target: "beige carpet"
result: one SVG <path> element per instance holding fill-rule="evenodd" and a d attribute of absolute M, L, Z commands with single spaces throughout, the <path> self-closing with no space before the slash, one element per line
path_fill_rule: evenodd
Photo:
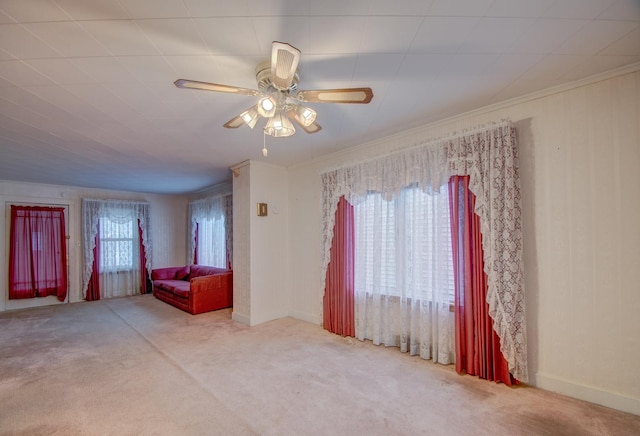
<path fill-rule="evenodd" d="M 312 324 L 288 318 L 250 328 L 232 321 L 230 309 L 192 316 L 148 296 L 144 296 L 0 313 L 0 435 L 417 435 L 640 435 L 640 417 L 528 387 L 512 388 L 468 376 L 459 376 L 451 369 L 389 349 L 333 335 Z"/>

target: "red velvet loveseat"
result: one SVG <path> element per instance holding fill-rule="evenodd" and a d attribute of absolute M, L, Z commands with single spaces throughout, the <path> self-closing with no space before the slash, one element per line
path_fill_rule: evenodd
<path fill-rule="evenodd" d="M 176 307 L 192 314 L 196 314 L 231 307 L 233 303 L 233 297 L 232 270 L 200 265 L 189 265 L 181 267 L 160 268 L 152 270 L 151 277 L 153 284 L 153 293 L 155 297 Z"/>

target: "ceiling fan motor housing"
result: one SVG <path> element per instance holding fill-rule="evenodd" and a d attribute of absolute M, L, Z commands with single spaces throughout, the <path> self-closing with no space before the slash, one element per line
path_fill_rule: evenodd
<path fill-rule="evenodd" d="M 289 94 L 295 93 L 298 89 L 299 73 L 297 69 L 292 82 L 286 90 L 282 91 L 278 90 L 273 84 L 271 69 L 271 60 L 265 60 L 257 65 L 255 69 L 256 78 L 259 90 L 265 93 L 270 94 L 274 92 L 283 92 Z"/>

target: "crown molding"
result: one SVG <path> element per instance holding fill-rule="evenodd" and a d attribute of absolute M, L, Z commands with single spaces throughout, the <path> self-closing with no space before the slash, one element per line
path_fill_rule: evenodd
<path fill-rule="evenodd" d="M 614 78 L 640 71 L 640 62 L 628 65 L 574 81 L 537 91 L 521 96 L 494 103 L 483 107 L 431 122 L 427 124 L 356 145 L 334 152 L 307 160 L 293 165 L 287 168 L 293 169 L 315 163 L 336 159 L 343 155 L 349 154 L 360 149 L 364 149 L 385 143 L 396 142 L 441 126 L 457 122 L 470 117 L 482 115 L 539 99 Z"/>

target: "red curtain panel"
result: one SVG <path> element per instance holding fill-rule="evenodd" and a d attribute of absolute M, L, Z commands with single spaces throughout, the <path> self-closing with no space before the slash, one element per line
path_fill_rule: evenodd
<path fill-rule="evenodd" d="M 323 301 L 323 327 L 328 331 L 345 336 L 355 336 L 354 307 L 354 289 L 355 285 L 354 264 L 355 245 L 354 214 L 353 206 L 342 196 L 339 201 L 335 216 L 334 233 L 330 254 L 330 261 L 327 269 L 325 293 Z"/>
<path fill-rule="evenodd" d="M 455 296 L 456 371 L 461 374 L 465 373 L 489 380 L 499 381 L 511 386 L 515 381 L 508 372 L 508 365 L 500 350 L 500 340 L 493 328 L 493 321 L 489 315 L 489 307 L 486 301 L 487 289 L 487 277 L 484 271 L 480 217 L 474 213 L 475 196 L 469 189 L 469 176 L 455 176 L 450 179 L 449 186 L 454 268 Z"/>
<path fill-rule="evenodd" d="M 67 271 L 66 230 L 64 212 L 64 208 L 57 207 L 25 206 L 11 205 L 9 268 L 9 299 L 17 299 L 43 297 L 54 295 L 61 301 L 66 300 L 67 290 Z"/>
<path fill-rule="evenodd" d="M 193 260 L 193 264 L 198 264 L 198 260 L 199 238 L 199 225 L 200 224 L 196 223 L 195 228 L 195 240 L 194 247 Z"/>
<path fill-rule="evenodd" d="M 143 230 L 140 224 L 140 220 L 138 220 L 139 251 L 139 265 L 140 273 L 141 287 L 140 291 L 142 295 L 152 291 L 149 281 L 150 276 L 146 266 L 146 261 L 147 257 L 146 253 L 146 249 L 143 243 Z"/>
<path fill-rule="evenodd" d="M 100 240 L 99 236 L 100 232 L 99 223 L 97 233 L 95 239 L 95 246 L 93 252 L 93 256 L 92 271 L 87 288 L 86 295 L 86 300 L 89 301 L 100 300 L 100 255 L 101 251 L 100 246 Z"/>

